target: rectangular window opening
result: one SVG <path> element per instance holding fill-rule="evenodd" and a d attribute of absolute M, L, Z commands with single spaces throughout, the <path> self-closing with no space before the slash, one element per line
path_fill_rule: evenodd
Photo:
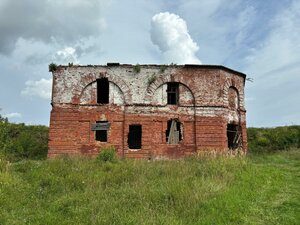
<path fill-rule="evenodd" d="M 96 130 L 95 133 L 95 137 L 96 141 L 105 142 L 107 142 L 107 130 Z M 100 124 L 106 125 L 109 122 L 105 121 L 98 121 L 95 123 Z"/>
<path fill-rule="evenodd" d="M 97 79 L 97 103 L 104 104 L 108 104 L 109 102 L 109 82 L 107 78 L 100 78 L 102 79 Z"/>
<path fill-rule="evenodd" d="M 234 150 L 240 147 L 242 147 L 242 135 L 241 131 L 240 126 L 233 124 L 228 124 L 227 127 L 227 132 L 228 148 L 232 150 Z"/>
<path fill-rule="evenodd" d="M 140 125 L 129 125 L 128 142 L 128 147 L 131 149 L 141 149 L 142 145 L 142 126 Z"/>
<path fill-rule="evenodd" d="M 166 138 L 166 142 L 169 144 L 178 144 L 182 139 L 182 130 L 181 128 L 182 124 L 180 122 L 173 119 L 174 120 L 169 120 L 167 123 Z"/>
<path fill-rule="evenodd" d="M 167 83 L 167 104 L 176 105 L 178 104 L 179 94 L 179 83 L 175 82 L 171 82 Z"/>

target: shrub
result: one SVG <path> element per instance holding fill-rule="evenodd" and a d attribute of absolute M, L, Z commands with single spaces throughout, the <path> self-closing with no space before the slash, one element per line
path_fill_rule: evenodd
<path fill-rule="evenodd" d="M 53 72 L 56 71 L 57 67 L 58 66 L 54 63 L 50 63 L 48 67 L 49 67 L 49 72 Z"/>
<path fill-rule="evenodd" d="M 138 64 L 137 64 L 133 67 L 133 71 L 136 73 L 140 73 L 141 69 L 140 65 Z"/>
<path fill-rule="evenodd" d="M 161 65 L 160 68 L 159 72 L 162 73 L 164 73 L 167 67 L 167 65 Z"/>
<path fill-rule="evenodd" d="M 8 160 L 11 161 L 18 161 L 24 159 L 45 159 L 47 155 L 48 145 L 48 127 L 44 126 L 30 126 L 22 124 L 16 124 L 8 122 L 0 122 L 0 154 Z"/>
<path fill-rule="evenodd" d="M 247 128 L 248 138 L 248 146 L 250 152 L 269 152 L 281 150 L 287 150 L 300 147 L 300 126 L 282 126 L 284 127 L 268 128 Z"/>
<path fill-rule="evenodd" d="M 116 152 L 114 147 L 112 146 L 108 146 L 110 147 L 105 147 L 101 148 L 100 152 L 97 158 L 98 160 L 106 162 L 114 162 L 116 159 Z"/>

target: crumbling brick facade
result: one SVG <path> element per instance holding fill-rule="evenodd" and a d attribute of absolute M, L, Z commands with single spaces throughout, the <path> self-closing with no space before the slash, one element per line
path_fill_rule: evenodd
<path fill-rule="evenodd" d="M 118 156 L 128 158 L 176 158 L 205 151 L 223 151 L 229 149 L 242 148 L 245 153 L 247 149 L 246 122 L 246 113 L 244 103 L 244 90 L 246 75 L 222 66 L 200 65 L 135 65 L 122 65 L 114 63 L 106 66 L 58 66 L 53 73 L 52 108 L 50 122 L 48 158 L 63 154 L 84 154 L 93 155 L 98 154 L 100 149 L 109 145 L 115 146 Z"/>

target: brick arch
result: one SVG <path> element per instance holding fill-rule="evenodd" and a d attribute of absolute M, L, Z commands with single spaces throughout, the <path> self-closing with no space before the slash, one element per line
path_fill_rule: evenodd
<path fill-rule="evenodd" d="M 168 74 L 170 75 L 160 75 L 160 76 L 156 78 L 156 80 L 149 85 L 148 86 L 145 93 L 144 97 L 145 101 L 146 104 L 150 104 L 155 91 L 161 86 L 166 83 L 171 82 L 177 82 L 185 86 L 191 93 L 193 97 L 194 105 L 195 103 L 195 93 L 193 89 L 192 91 L 192 81 L 190 80 L 184 79 L 184 77 L 179 75 L 174 75 Z"/>
<path fill-rule="evenodd" d="M 85 86 L 82 90 L 80 95 L 79 96 L 79 101 L 82 97 L 82 96 L 84 93 L 86 89 L 87 88 L 94 83 L 96 83 L 96 80 L 93 81 Z M 120 87 L 115 83 L 109 80 L 109 83 L 112 83 L 117 86 L 120 90 L 122 94 L 122 97 L 125 103 L 125 97 L 124 93 Z"/>
<path fill-rule="evenodd" d="M 244 108 L 244 96 L 243 91 L 240 90 L 235 84 L 232 79 L 226 79 L 223 89 L 223 102 L 226 107 L 228 104 L 228 93 L 230 88 L 234 88 L 237 92 L 238 96 L 238 100 L 239 108 L 242 109 Z"/>
<path fill-rule="evenodd" d="M 91 73 L 81 77 L 79 88 L 76 90 L 76 94 L 74 95 L 78 96 L 78 98 L 79 100 L 81 96 L 86 88 L 98 79 L 101 78 L 108 78 L 108 81 L 115 84 L 121 91 L 123 94 L 125 103 L 127 103 L 131 102 L 131 92 L 128 86 L 123 79 L 113 74 L 109 74 L 106 72 L 102 72 L 98 73 Z"/>

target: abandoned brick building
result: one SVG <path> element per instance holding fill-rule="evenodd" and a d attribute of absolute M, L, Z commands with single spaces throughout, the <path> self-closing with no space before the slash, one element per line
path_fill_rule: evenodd
<path fill-rule="evenodd" d="M 223 66 L 213 65 L 129 65 L 114 63 L 101 66 L 59 66 L 53 71 L 52 108 L 50 121 L 49 144 L 48 156 L 52 157 L 63 154 L 86 154 L 93 155 L 98 154 L 101 147 L 114 146 L 119 156 L 127 158 L 174 158 L 206 151 L 222 151 L 239 148 L 247 152 L 246 119 L 246 113 L 244 105 L 244 90 L 246 75 Z"/>

